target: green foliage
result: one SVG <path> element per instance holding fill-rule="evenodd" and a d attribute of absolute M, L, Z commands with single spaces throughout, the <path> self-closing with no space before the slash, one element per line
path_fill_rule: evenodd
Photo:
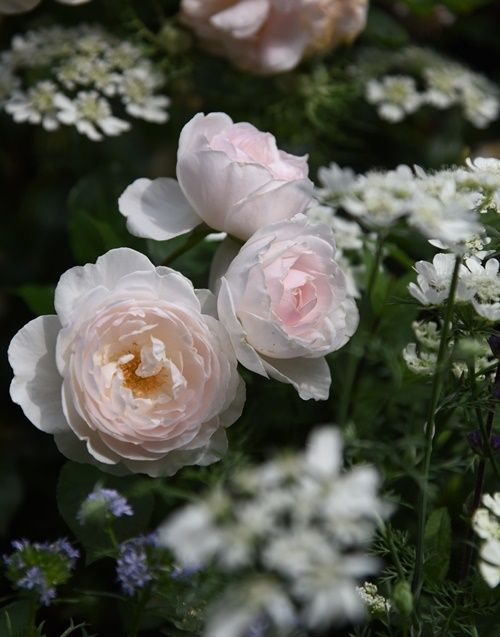
<path fill-rule="evenodd" d="M 22 599 L 11 603 L 0 609 L 0 634 L 3 637 L 26 637 L 30 626 L 31 614 L 33 603 L 29 600 Z"/>
<path fill-rule="evenodd" d="M 424 539 L 425 558 L 424 567 L 424 577 L 427 583 L 433 583 L 438 584 L 444 581 L 448 572 L 450 560 L 452 537 L 450 515 L 445 507 L 433 510 L 426 523 Z"/>

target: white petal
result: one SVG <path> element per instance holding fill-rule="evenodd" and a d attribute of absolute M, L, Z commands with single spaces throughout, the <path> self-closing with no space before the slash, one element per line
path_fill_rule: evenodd
<path fill-rule="evenodd" d="M 133 182 L 123 193 L 118 200 L 119 210 L 127 219 L 127 229 L 135 236 L 157 240 L 166 240 L 187 233 L 201 223 L 200 217 L 195 213 L 186 199 L 177 181 L 169 178 L 160 178 L 153 180 L 142 178 Z"/>
<path fill-rule="evenodd" d="M 313 431 L 308 441 L 307 449 L 305 459 L 307 465 L 312 472 L 322 477 L 332 477 L 336 475 L 341 467 L 342 459 L 342 439 L 338 430 L 331 427 L 323 427 Z"/>
<path fill-rule="evenodd" d="M 274 359 L 262 357 L 265 368 L 270 376 L 282 382 L 289 383 L 296 389 L 302 399 L 327 400 L 329 396 L 329 392 L 331 383 L 331 376 L 329 368 L 325 358 L 316 358 Z"/>
<path fill-rule="evenodd" d="M 226 237 L 218 247 L 213 257 L 210 269 L 209 280 L 209 287 L 216 295 L 220 286 L 220 280 L 225 274 L 229 266 L 238 253 L 242 245 L 229 237 Z"/>
<path fill-rule="evenodd" d="M 0 0 L 0 14 L 13 14 L 26 12 L 31 10 L 39 4 L 40 0 Z"/>
<path fill-rule="evenodd" d="M 239 362 L 248 369 L 266 377 L 269 377 L 261 359 L 253 347 L 247 342 L 245 333 L 236 315 L 228 283 L 223 277 L 217 300 L 217 307 L 220 321 L 228 331 L 235 354 Z"/>
<path fill-rule="evenodd" d="M 15 375 L 10 388 L 11 399 L 21 406 L 27 418 L 39 429 L 48 433 L 68 431 L 69 427 L 62 410 L 61 395 L 62 379 L 58 372 L 55 361 L 55 353 L 57 337 L 62 325 L 57 316 L 51 315 L 38 317 L 26 325 L 15 335 L 10 344 L 8 352 L 9 361 Z"/>
<path fill-rule="evenodd" d="M 135 271 L 149 271 L 154 270 L 154 266 L 147 257 L 136 251 L 128 248 L 119 248 L 111 250 L 104 255 L 98 258 L 96 264 L 89 264 L 72 268 L 61 276 L 55 291 L 55 308 L 63 326 L 68 325 L 79 312 L 78 303 L 88 293 L 100 285 L 111 290 L 123 276 Z"/>
<path fill-rule="evenodd" d="M 214 112 L 205 116 L 203 113 L 196 114 L 184 127 L 181 132 L 179 140 L 178 155 L 179 159 L 183 153 L 195 150 L 202 146 L 215 135 L 223 131 L 232 125 L 233 121 L 227 114 L 219 112 Z"/>

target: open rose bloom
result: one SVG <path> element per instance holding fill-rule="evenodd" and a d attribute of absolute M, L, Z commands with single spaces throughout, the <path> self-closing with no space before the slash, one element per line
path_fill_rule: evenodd
<path fill-rule="evenodd" d="M 327 51 L 339 44 L 351 42 L 365 28 L 368 0 L 181 0 L 181 20 L 195 31 L 208 50 L 226 57 L 241 69 L 264 74 L 283 72 L 294 68 L 304 57 L 318 52 Z"/>
<path fill-rule="evenodd" d="M 276 223 L 257 232 L 241 249 L 220 280 L 218 299 L 219 318 L 228 330 L 238 359 L 245 367 L 259 374 L 292 384 L 303 399 L 324 399 L 328 397 L 331 380 L 330 371 L 324 356 L 344 346 L 358 325 L 358 312 L 354 301 L 347 295 L 345 278 L 335 259 L 335 245 L 331 230 L 324 224 L 309 225 L 305 217 L 301 214 L 298 219 Z"/>
<path fill-rule="evenodd" d="M 0 14 L 15 14 L 30 11 L 39 5 L 41 0 L 0 0 Z M 61 3 L 68 5 L 74 5 L 85 4 L 91 0 L 56 0 Z"/>
<path fill-rule="evenodd" d="M 245 241 L 258 229 L 281 219 L 291 218 L 306 209 L 312 198 L 312 183 L 308 178 L 307 156 L 298 157 L 279 150 L 273 135 L 260 131 L 248 123 L 235 123 L 225 113 L 198 113 L 183 129 L 180 136 L 177 161 L 177 181 L 169 178 L 138 179 L 126 189 L 119 201 L 120 212 L 127 217 L 128 231 L 137 236 L 158 240 L 166 240 L 190 231 L 202 222 L 217 230 L 226 232 Z"/>
<path fill-rule="evenodd" d="M 94 264 L 73 268 L 62 276 L 56 289 L 55 304 L 57 315 L 39 317 L 22 328 L 12 340 L 8 357 L 15 373 L 10 394 L 37 428 L 53 435 L 60 450 L 70 459 L 98 464 L 101 468 L 118 472 L 141 472 L 153 476 L 170 475 L 186 464 L 208 464 L 218 459 L 227 446 L 224 429 L 239 417 L 244 401 L 244 387 L 236 369 L 236 361 L 224 329 L 207 308 L 212 302 L 208 291 L 195 292 L 189 280 L 176 271 L 163 267 L 155 267 L 143 254 L 125 248 L 109 251 Z"/>

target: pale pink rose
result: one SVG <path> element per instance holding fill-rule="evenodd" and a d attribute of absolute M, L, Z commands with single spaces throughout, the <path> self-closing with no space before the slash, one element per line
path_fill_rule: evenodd
<path fill-rule="evenodd" d="M 257 73 L 268 74 L 283 72 L 292 69 L 305 57 L 313 53 L 327 51 L 339 44 L 351 42 L 365 28 L 368 0 L 181 0 L 181 20 L 195 31 L 207 49 L 216 54 L 225 56 L 239 68 Z"/>
<path fill-rule="evenodd" d="M 10 395 L 37 428 L 53 435 L 61 452 L 73 460 L 93 463 L 108 471 L 145 473 L 151 476 L 171 475 L 186 464 L 208 464 L 217 460 L 227 445 L 224 429 L 239 417 L 244 400 L 244 386 L 237 372 L 236 360 L 228 342 L 227 334 L 208 306 L 216 307 L 214 297 L 206 290 L 196 292 L 188 279 L 172 269 L 154 266 L 144 255 L 129 249 L 123 248 L 109 251 L 94 264 L 72 268 L 62 276 L 56 289 L 55 304 L 57 315 L 43 316 L 31 321 L 16 334 L 9 347 L 9 360 L 14 372 Z"/>
<path fill-rule="evenodd" d="M 308 178 L 307 156 L 299 157 L 279 150 L 273 135 L 260 131 L 249 123 L 234 123 L 224 112 L 205 115 L 199 112 L 183 129 L 180 136 L 177 163 L 177 181 L 167 178 L 135 180 L 119 198 L 119 209 L 127 219 L 127 226 L 132 235 L 159 240 L 166 240 L 189 231 L 202 222 L 217 230 L 223 231 L 245 241 L 258 229 L 279 220 L 292 217 L 306 209 L 312 198 L 312 183 Z"/>
<path fill-rule="evenodd" d="M 347 295 L 345 278 L 335 259 L 335 245 L 331 230 L 324 224 L 309 225 L 306 218 L 301 215 L 296 220 L 279 222 L 257 232 L 241 249 L 220 280 L 217 303 L 219 318 L 228 331 L 238 359 L 245 367 L 264 376 L 269 376 L 292 384 L 303 399 L 327 399 L 331 382 L 329 367 L 324 357 L 343 346 L 353 334 L 358 324 L 358 312 L 354 301 Z"/>
<path fill-rule="evenodd" d="M 40 4 L 41 0 L 0 0 L 0 14 L 16 14 L 30 11 Z M 76 5 L 83 4 L 91 0 L 57 0 L 59 3 L 70 5 Z"/>

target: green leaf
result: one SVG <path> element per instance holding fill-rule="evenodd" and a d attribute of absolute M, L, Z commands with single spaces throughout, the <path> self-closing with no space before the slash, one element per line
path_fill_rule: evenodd
<path fill-rule="evenodd" d="M 25 285 L 18 287 L 15 291 L 26 303 L 32 312 L 36 315 L 54 314 L 54 297 L 55 285 L 25 284 Z"/>
<path fill-rule="evenodd" d="M 13 463 L 8 461 L 4 458 L 0 464 L 0 536 L 5 536 L 8 532 L 8 527 L 13 516 L 16 512 L 22 500 L 22 484 L 18 474 Z"/>
<path fill-rule="evenodd" d="M 449 515 L 447 509 L 443 507 L 433 511 L 429 517 L 426 524 L 424 538 L 424 554 L 425 558 L 423 571 L 425 581 L 434 584 L 443 582 L 448 572 L 450 560 L 452 535 L 451 537 L 451 524 Z"/>
<path fill-rule="evenodd" d="M 13 602 L 0 610 L 0 635 L 3 637 L 25 637 L 28 633 L 30 625 L 31 617 L 32 602 L 28 600 L 24 599 Z"/>
<path fill-rule="evenodd" d="M 87 565 L 105 556 L 112 556 L 116 554 L 116 549 L 105 527 L 89 523 L 82 525 L 77 519 L 77 514 L 83 501 L 93 490 L 97 483 L 116 490 L 127 498 L 134 512 L 134 516 L 125 516 L 115 520 L 112 526 L 118 543 L 147 531 L 153 507 L 153 496 L 148 486 L 148 480 L 137 476 L 117 477 L 104 474 L 94 466 L 68 462 L 63 467 L 60 473 L 57 488 L 57 500 L 60 513 L 72 531 L 85 548 Z"/>
<path fill-rule="evenodd" d="M 126 246 L 144 251 L 145 242 L 132 236 L 127 230 L 125 219 L 118 210 L 118 198 L 129 183 L 128 179 L 114 166 L 109 166 L 94 174 L 89 175 L 80 180 L 71 191 L 68 200 L 69 215 L 68 220 L 68 229 L 71 248 L 76 259 L 80 263 L 94 262 L 101 255 L 111 249 Z"/>
<path fill-rule="evenodd" d="M 384 11 L 372 6 L 368 18 L 368 22 L 363 37 L 367 41 L 378 45 L 397 46 L 401 46 L 407 44 L 410 38 L 407 32 L 397 21 Z"/>

